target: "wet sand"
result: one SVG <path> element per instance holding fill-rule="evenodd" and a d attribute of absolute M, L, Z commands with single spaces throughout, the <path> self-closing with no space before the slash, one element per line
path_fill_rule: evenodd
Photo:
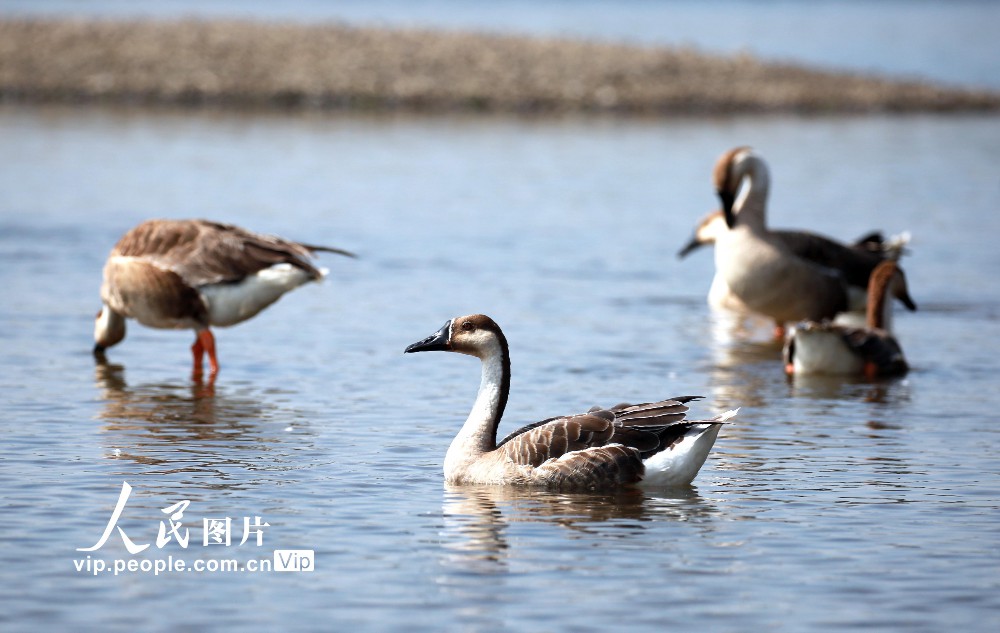
<path fill-rule="evenodd" d="M 0 19 L 0 101 L 30 103 L 91 103 L 266 108 L 426 111 L 467 111 L 540 113 L 605 112 L 628 114 L 678 114 L 768 112 L 808 113 L 997 111 L 1000 107 L 1000 93 L 955 88 L 762 61 L 749 55 L 719 56 L 681 48 L 646 47 L 561 39 L 458 32 L 350 27 L 338 24 L 300 25 L 227 20 L 119 21 L 56 19 Z"/>

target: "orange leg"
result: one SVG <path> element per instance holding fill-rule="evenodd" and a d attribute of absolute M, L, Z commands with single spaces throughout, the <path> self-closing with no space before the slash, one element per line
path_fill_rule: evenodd
<path fill-rule="evenodd" d="M 879 373 L 878 367 L 874 362 L 870 361 L 865 361 L 863 369 L 863 373 L 865 377 L 870 380 L 873 380 L 877 378 Z"/>
<path fill-rule="evenodd" d="M 783 323 L 779 322 L 775 322 L 774 331 L 774 338 L 777 340 L 784 341 L 786 334 L 786 329 Z"/>
<path fill-rule="evenodd" d="M 204 348 L 199 332 L 191 348 L 193 359 L 193 370 L 192 372 L 195 377 L 200 377 L 203 372 L 203 360 Z"/>
<path fill-rule="evenodd" d="M 216 353 L 216 348 L 214 336 L 210 330 L 207 328 L 199 332 L 199 338 L 209 359 L 209 363 L 212 377 L 218 373 L 219 369 L 218 361 Z"/>
<path fill-rule="evenodd" d="M 213 378 L 218 372 L 219 368 L 216 352 L 214 334 L 207 328 L 198 331 L 195 341 L 191 348 L 193 356 L 193 375 L 200 376 L 203 371 L 203 355 L 207 354 L 209 359 L 210 374 Z"/>
<path fill-rule="evenodd" d="M 792 363 L 787 363 L 784 368 L 786 374 L 790 376 L 795 374 L 794 373 L 794 364 Z"/>

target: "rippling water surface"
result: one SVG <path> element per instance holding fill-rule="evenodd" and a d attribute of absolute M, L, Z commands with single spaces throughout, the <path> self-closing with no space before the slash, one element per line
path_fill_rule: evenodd
<path fill-rule="evenodd" d="M 0 473 L 4 514 L 0 572 L 0 621 L 5 631 L 88 626 L 109 630 L 245 627 L 344 630 L 353 625 L 420 630 L 593 630 L 617 627 L 810 630 L 857 625 L 879 630 L 992 630 L 1000 621 L 1000 488 L 996 399 L 1000 329 L 998 221 L 1000 125 L 995 117 L 617 120 L 589 119 L 286 117 L 7 108 L 0 111 L 0 136 L 8 158 L 0 176 L 0 412 L 4 450 Z M 871 229 L 913 232 L 912 254 L 904 261 L 920 312 L 898 316 L 898 333 L 914 369 L 905 379 L 873 383 L 836 380 L 786 380 L 765 329 L 738 333 L 704 304 L 713 266 L 708 252 L 675 259 L 697 218 L 715 206 L 708 174 L 718 153 L 737 143 L 752 143 L 772 165 L 772 225 L 811 228 L 849 240 Z M 476 361 L 452 354 L 402 356 L 403 347 L 435 331 L 449 317 L 473 312 L 491 313 L 506 330 L 513 352 L 513 391 L 501 434 L 531 420 L 617 402 L 702 393 L 695 416 L 741 407 L 691 489 L 599 496 L 445 487 L 439 470 L 446 447 L 464 419 L 479 383 Z M 189 334 L 134 327 L 101 366 L 88 351 L 103 258 L 121 232 L 144 218 L 206 216 L 360 253 L 358 261 L 326 256 L 328 282 L 299 289 L 249 323 L 216 332 L 223 369 L 215 386 L 190 380 Z M 88 573 L 74 568 L 106 527 L 124 480 L 134 488 L 118 525 L 147 551 L 131 556 L 116 533 L 90 560 L 210 560 L 271 558 L 276 549 L 314 549 L 316 570 L 304 573 Z M 185 499 L 189 546 L 154 544 L 165 509 Z M 204 518 L 232 519 L 230 547 L 203 545 Z M 244 519 L 265 521 L 262 545 L 240 544 Z"/>

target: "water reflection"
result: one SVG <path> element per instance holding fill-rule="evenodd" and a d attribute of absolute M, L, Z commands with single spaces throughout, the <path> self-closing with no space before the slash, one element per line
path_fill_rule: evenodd
<path fill-rule="evenodd" d="M 776 378 L 783 375 L 781 367 L 781 342 L 773 338 L 773 322 L 755 316 L 726 310 L 711 309 L 709 313 L 712 382 L 713 386 L 713 399 L 717 406 L 724 410 L 739 407 L 751 409 L 763 409 L 777 395 L 774 388 Z"/>
<path fill-rule="evenodd" d="M 870 379 L 860 376 L 795 375 L 786 377 L 791 395 L 819 400 L 849 398 L 860 401 L 880 405 L 895 405 L 909 400 L 909 381 L 904 377 L 897 377 Z"/>
<path fill-rule="evenodd" d="M 567 493 L 502 486 L 459 486 L 445 484 L 443 506 L 444 530 L 442 542 L 450 561 L 469 571 L 488 572 L 506 569 L 507 559 L 512 555 L 508 533 L 515 524 L 534 523 L 559 526 L 576 538 L 598 537 L 602 539 L 628 538 L 647 529 L 652 522 L 670 521 L 699 522 L 718 513 L 716 508 L 700 496 L 695 488 L 685 488 L 651 491 L 636 489 L 626 489 L 609 493 Z M 561 548 L 564 542 L 561 538 L 552 548 Z"/>
<path fill-rule="evenodd" d="M 241 396 L 218 393 L 213 383 L 193 380 L 189 383 L 155 383 L 133 386 L 127 385 L 124 366 L 98 362 L 95 367 L 95 382 L 104 405 L 96 417 L 102 421 L 109 458 L 127 460 L 145 467 L 141 474 L 191 473 L 195 478 L 206 480 L 207 487 L 247 486 L 245 471 L 286 470 L 293 467 L 287 454 L 295 447 L 282 447 L 289 437 L 302 438 L 303 433 L 288 434 L 299 416 L 278 409 L 252 394 Z"/>
<path fill-rule="evenodd" d="M 780 343 L 774 339 L 774 321 L 751 313 L 709 306 L 709 324 L 711 337 L 714 344 L 723 347 L 738 343 L 744 343 L 752 341 L 767 345 L 776 345 L 780 351 Z"/>

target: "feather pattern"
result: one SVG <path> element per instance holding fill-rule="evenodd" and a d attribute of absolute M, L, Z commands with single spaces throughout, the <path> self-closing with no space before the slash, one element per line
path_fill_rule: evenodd
<path fill-rule="evenodd" d="M 250 275 L 277 264 L 289 264 L 306 272 L 312 280 L 321 278 L 323 273 L 308 260 L 314 253 L 320 251 L 352 255 L 339 249 L 313 246 L 290 241 L 279 237 L 255 233 L 234 225 L 204 220 L 152 220 L 141 223 L 122 237 L 113 250 L 111 256 L 139 258 L 161 269 L 174 272 L 189 285 L 195 287 L 210 284 L 240 281 Z"/>
<path fill-rule="evenodd" d="M 701 398 L 693 395 L 658 402 L 634 405 L 620 404 L 608 409 L 594 408 L 587 413 L 555 418 L 523 427 L 504 438 L 496 447 L 512 463 L 537 467 L 549 460 L 560 458 L 565 454 L 615 444 L 631 449 L 642 460 L 668 448 L 693 427 L 706 422 L 685 420 L 685 415 L 688 409 L 682 402 Z"/>

